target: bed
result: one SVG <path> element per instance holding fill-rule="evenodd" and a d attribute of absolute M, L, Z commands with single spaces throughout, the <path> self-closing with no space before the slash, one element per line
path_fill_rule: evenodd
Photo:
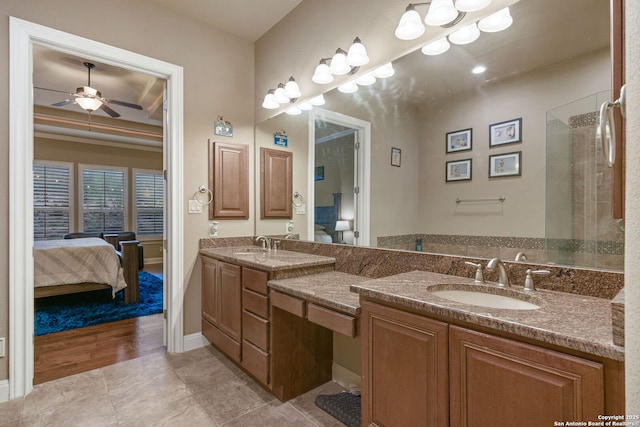
<path fill-rule="evenodd" d="M 121 242 L 122 248 L 121 259 L 113 244 L 95 236 L 89 238 L 34 241 L 34 294 L 36 298 L 111 288 L 113 298 L 119 290 L 125 289 L 125 303 L 137 302 L 137 277 L 138 273 L 137 262 L 137 241 Z"/>

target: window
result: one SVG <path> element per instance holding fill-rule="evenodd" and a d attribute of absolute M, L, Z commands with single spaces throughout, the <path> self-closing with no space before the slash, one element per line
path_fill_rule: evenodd
<path fill-rule="evenodd" d="M 83 231 L 111 233 L 127 230 L 127 182 L 126 177 L 127 169 L 107 166 L 99 166 L 79 165 L 79 171 L 81 178 L 81 207 L 82 227 Z"/>
<path fill-rule="evenodd" d="M 136 228 L 136 234 L 141 237 L 146 236 L 157 236 L 161 237 L 163 234 L 163 206 L 164 184 L 163 175 L 161 171 L 134 169 L 134 213 Z"/>
<path fill-rule="evenodd" d="M 69 232 L 73 222 L 73 192 L 72 188 L 73 176 L 73 163 L 42 161 L 34 161 L 33 170 L 34 226 L 34 240 L 60 239 L 64 234 Z"/>

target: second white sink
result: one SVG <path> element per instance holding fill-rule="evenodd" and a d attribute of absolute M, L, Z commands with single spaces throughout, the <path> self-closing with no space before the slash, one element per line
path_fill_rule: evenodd
<path fill-rule="evenodd" d="M 431 291 L 433 295 L 453 301 L 473 305 L 492 308 L 519 310 L 535 310 L 541 307 L 539 305 L 513 297 L 469 290 L 449 289 Z"/>

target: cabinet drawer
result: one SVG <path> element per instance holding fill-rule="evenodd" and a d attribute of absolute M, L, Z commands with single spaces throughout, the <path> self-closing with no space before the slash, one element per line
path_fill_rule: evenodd
<path fill-rule="evenodd" d="M 242 366 L 258 380 L 267 386 L 270 381 L 269 369 L 270 363 L 270 355 L 244 339 L 242 349 L 243 355 Z"/>
<path fill-rule="evenodd" d="M 266 295 L 267 293 L 267 284 L 268 276 L 266 272 L 260 271 L 245 267 L 243 268 L 242 281 L 243 286 L 256 292 Z"/>
<path fill-rule="evenodd" d="M 249 341 L 267 352 L 269 349 L 269 321 L 261 318 L 251 313 L 244 311 L 243 314 L 243 339 Z"/>
<path fill-rule="evenodd" d="M 270 293 L 271 305 L 283 310 L 300 317 L 304 318 L 306 312 L 305 301 L 297 298 L 292 297 L 282 293 L 273 291 Z"/>
<path fill-rule="evenodd" d="M 202 328 L 203 334 L 213 345 L 219 349 L 229 357 L 237 362 L 240 362 L 241 350 L 240 343 L 234 340 L 204 319 L 202 322 Z"/>
<path fill-rule="evenodd" d="M 357 334 L 357 325 L 356 320 L 354 317 L 344 314 L 312 304 L 307 304 L 307 319 L 312 322 L 344 335 L 351 337 L 355 337 Z"/>
<path fill-rule="evenodd" d="M 254 292 L 248 289 L 243 289 L 243 309 L 247 311 L 251 312 L 264 318 L 268 318 L 269 311 L 268 308 L 268 297 Z"/>

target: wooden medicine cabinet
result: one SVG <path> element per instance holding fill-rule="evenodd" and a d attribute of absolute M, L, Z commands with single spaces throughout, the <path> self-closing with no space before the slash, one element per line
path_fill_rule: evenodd
<path fill-rule="evenodd" d="M 209 207 L 209 219 L 225 218 L 236 219 L 249 219 L 249 189 L 248 185 L 249 163 L 249 146 L 244 144 L 218 142 L 209 140 L 209 184 L 213 194 L 213 200 Z"/>
<path fill-rule="evenodd" d="M 261 194 L 260 198 L 261 210 L 261 219 L 276 218 L 292 218 L 292 159 L 293 153 L 285 151 L 265 148 L 261 148 L 261 164 L 260 168 L 261 178 Z"/>

